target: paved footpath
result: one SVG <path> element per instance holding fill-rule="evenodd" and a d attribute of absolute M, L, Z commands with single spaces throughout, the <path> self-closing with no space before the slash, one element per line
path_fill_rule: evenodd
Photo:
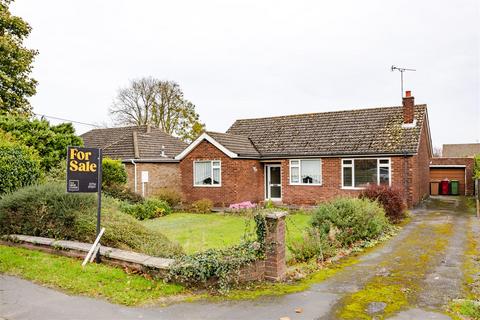
<path fill-rule="evenodd" d="M 443 304 L 461 295 L 463 276 L 462 269 L 463 257 L 467 239 L 466 230 L 471 229 L 478 234 L 479 230 L 478 221 L 467 213 L 462 201 L 450 197 L 450 199 L 435 199 L 426 203 L 424 207 L 416 210 L 413 220 L 394 238 L 361 258 L 360 262 L 345 269 L 326 281 L 314 285 L 307 291 L 280 297 L 267 297 L 251 301 L 240 301 L 216 303 L 205 302 L 181 303 L 162 308 L 156 307 L 133 308 L 114 305 L 102 300 L 69 295 L 10 276 L 0 275 L 0 319 L 16 320 L 25 319 L 119 319 L 190 319 L 279 319 L 284 316 L 293 319 L 339 319 L 352 316 L 357 309 L 364 313 L 365 305 L 357 304 L 365 298 L 368 307 L 370 302 L 377 302 L 368 295 L 380 292 L 401 292 L 406 299 L 392 302 L 401 305 L 400 312 L 393 315 L 390 319 L 451 319 L 442 313 Z M 392 306 L 380 304 L 379 316 L 383 308 L 387 310 Z M 303 308 L 303 313 L 295 313 L 295 308 Z"/>

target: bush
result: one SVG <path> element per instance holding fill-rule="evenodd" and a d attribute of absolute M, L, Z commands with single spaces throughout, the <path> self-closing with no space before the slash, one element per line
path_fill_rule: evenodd
<path fill-rule="evenodd" d="M 287 245 L 295 261 L 300 262 L 304 262 L 308 261 L 313 258 L 316 258 L 323 261 L 335 255 L 335 248 L 329 240 L 327 235 L 323 233 L 319 232 L 319 230 L 315 228 L 309 228 L 304 232 L 303 240 L 295 241 Z"/>
<path fill-rule="evenodd" d="M 22 187 L 34 184 L 38 181 L 41 176 L 40 161 L 35 152 L 31 149 L 18 143 L 7 140 L 9 138 L 0 132 L 0 195 L 14 191 Z"/>
<path fill-rule="evenodd" d="M 474 158 L 474 170 L 473 168 L 474 175 L 474 179 L 480 179 L 480 154 L 476 154 Z"/>
<path fill-rule="evenodd" d="M 400 191 L 391 187 L 383 185 L 371 185 L 363 190 L 358 198 L 364 198 L 379 202 L 385 210 L 385 214 L 389 219 L 393 223 L 397 223 L 401 221 L 405 216 L 405 205 Z"/>
<path fill-rule="evenodd" d="M 74 239 L 76 235 L 75 230 L 75 223 L 78 212 L 84 212 L 90 210 L 95 210 L 96 204 L 95 196 L 91 194 L 78 194 L 66 193 L 66 189 L 65 184 L 56 183 L 29 187 L 21 189 L 14 193 L 7 195 L 0 200 L 0 234 L 19 234 L 48 237 L 68 239 Z"/>
<path fill-rule="evenodd" d="M 191 208 L 192 212 L 199 213 L 209 213 L 211 212 L 213 207 L 213 203 L 212 200 L 204 198 L 196 201 L 192 203 Z"/>
<path fill-rule="evenodd" d="M 132 191 L 127 187 L 126 186 L 113 184 L 114 185 L 106 186 L 102 189 L 103 193 L 111 197 L 119 200 L 128 202 L 133 204 L 143 202 L 143 197 L 137 193 L 136 193 Z"/>
<path fill-rule="evenodd" d="M 62 161 L 53 167 L 46 173 L 45 178 L 45 182 L 61 182 L 66 183 L 66 161 Z"/>
<path fill-rule="evenodd" d="M 176 190 L 169 188 L 160 188 L 154 193 L 154 197 L 160 200 L 162 200 L 166 202 L 172 207 L 174 207 L 180 204 L 182 200 L 182 195 Z"/>
<path fill-rule="evenodd" d="M 312 226 L 317 229 L 324 236 L 328 236 L 330 241 L 341 247 L 346 247 L 360 240 L 367 240 L 376 238 L 389 228 L 389 223 L 385 215 L 383 208 L 376 202 L 366 199 L 344 198 L 339 198 L 330 202 L 319 205 L 312 215 Z"/>
<path fill-rule="evenodd" d="M 115 185 L 122 185 L 126 184 L 127 180 L 127 173 L 124 166 L 120 160 L 114 160 L 107 157 L 102 160 L 102 187 L 105 187 Z"/>
<path fill-rule="evenodd" d="M 31 186 L 5 196 L 0 201 L 0 234 L 19 234 L 48 237 L 59 239 L 93 242 L 96 236 L 96 196 L 91 194 L 66 194 L 64 183 L 50 183 L 38 186 Z M 182 250 L 179 245 L 171 242 L 161 233 L 147 229 L 134 218 L 117 210 L 119 206 L 118 201 L 105 196 L 102 207 L 102 225 L 106 230 L 101 242 L 104 245 L 148 254 L 156 256 L 171 257 L 181 254 Z"/>
<path fill-rule="evenodd" d="M 170 214 L 172 210 L 168 203 L 162 200 L 152 199 L 147 199 L 142 203 L 131 205 L 126 205 L 122 207 L 122 211 L 140 220 L 156 218 Z"/>

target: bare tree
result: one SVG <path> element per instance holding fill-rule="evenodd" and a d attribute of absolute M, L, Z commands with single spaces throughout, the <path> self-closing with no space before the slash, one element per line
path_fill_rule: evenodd
<path fill-rule="evenodd" d="M 433 148 L 433 156 L 436 157 L 442 157 L 442 147 L 436 146 L 434 147 Z"/>
<path fill-rule="evenodd" d="M 179 85 L 172 81 L 161 81 L 151 77 L 131 81 L 129 87 L 119 89 L 118 93 L 109 112 L 117 124 L 138 125 L 144 125 L 148 124 L 160 128 L 165 132 L 179 137 L 186 141 L 191 141 L 197 137 L 204 129 L 204 125 L 199 121 L 199 116 L 195 111 L 195 105 L 184 98 L 184 95 Z"/>

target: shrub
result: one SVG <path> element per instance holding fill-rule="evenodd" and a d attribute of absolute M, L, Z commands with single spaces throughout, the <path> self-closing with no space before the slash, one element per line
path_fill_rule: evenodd
<path fill-rule="evenodd" d="M 396 223 L 400 222 L 405 216 L 405 205 L 400 191 L 391 187 L 383 185 L 371 185 L 362 191 L 359 197 L 368 199 L 379 202 L 385 210 L 385 214 L 391 222 Z"/>
<path fill-rule="evenodd" d="M 114 160 L 107 157 L 102 160 L 102 187 L 105 187 L 115 185 L 124 185 L 127 181 L 127 173 L 123 165 L 120 160 Z"/>
<path fill-rule="evenodd" d="M 58 164 L 54 166 L 46 173 L 45 177 L 45 181 L 50 183 L 51 182 L 66 182 L 66 161 L 63 161 L 58 163 Z"/>
<path fill-rule="evenodd" d="M 129 214 L 136 218 L 140 220 L 149 219 L 155 218 L 167 215 L 171 213 L 171 208 L 168 203 L 162 200 L 154 199 L 146 199 L 143 203 L 139 203 L 132 205 L 125 205 L 121 208 L 125 213 Z"/>
<path fill-rule="evenodd" d="M 143 197 L 137 193 L 134 192 L 127 187 L 122 185 L 112 184 L 114 185 L 106 186 L 102 189 L 103 193 L 113 198 L 131 203 L 136 204 L 134 203 L 139 203 L 143 201 Z"/>
<path fill-rule="evenodd" d="M 312 226 L 325 236 L 328 236 L 330 241 L 342 247 L 348 246 L 359 240 L 366 240 L 375 238 L 388 229 L 389 224 L 382 207 L 376 202 L 366 199 L 344 198 L 339 198 L 329 202 L 319 205 L 312 215 Z"/>
<path fill-rule="evenodd" d="M 21 189 L 14 193 L 9 194 L 0 199 L 0 234 L 19 234 L 48 237 L 60 239 L 93 242 L 96 236 L 96 196 L 91 194 L 66 194 L 64 183 L 49 183 L 38 186 L 32 186 Z M 107 228 L 101 241 L 103 245 L 140 252 L 156 256 L 171 257 L 181 254 L 182 250 L 179 245 L 171 242 L 160 232 L 150 230 L 143 226 L 134 218 L 118 210 L 119 202 L 111 198 L 105 196 L 102 207 L 102 226 Z"/>
<path fill-rule="evenodd" d="M 31 149 L 18 143 L 9 140 L 8 136 L 0 132 L 0 195 L 5 193 L 12 192 L 20 188 L 36 183 L 41 176 L 40 161 L 35 152 Z"/>
<path fill-rule="evenodd" d="M 474 158 L 474 179 L 480 179 L 480 154 L 476 154 Z"/>
<path fill-rule="evenodd" d="M 169 188 L 160 188 L 154 193 L 154 197 L 160 200 L 162 200 L 166 202 L 172 207 L 174 207 L 180 204 L 182 200 L 182 195 L 176 190 Z"/>
<path fill-rule="evenodd" d="M 29 187 L 21 189 L 16 192 L 7 195 L 0 200 L 0 233 L 5 234 L 19 234 L 48 237 L 70 239 L 74 239 L 76 235 L 74 230 L 77 212 L 84 212 L 90 210 L 95 210 L 95 196 L 91 194 L 76 194 L 66 193 L 66 189 L 65 184 L 55 183 Z"/>
<path fill-rule="evenodd" d="M 192 211 L 196 213 L 209 213 L 211 212 L 213 207 L 213 203 L 212 200 L 204 198 L 196 201 L 192 203 L 191 208 Z"/>
<path fill-rule="evenodd" d="M 313 258 L 316 258 L 323 261 L 335 255 L 335 248 L 329 240 L 327 235 L 321 232 L 315 228 L 310 228 L 305 231 L 303 236 L 303 240 L 295 241 L 287 245 L 295 261 L 300 262 L 304 262 L 308 261 Z"/>

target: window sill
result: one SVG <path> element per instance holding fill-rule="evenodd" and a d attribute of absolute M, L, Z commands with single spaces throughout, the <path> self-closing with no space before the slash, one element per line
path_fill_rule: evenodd
<path fill-rule="evenodd" d="M 198 188 L 217 188 L 222 186 L 220 185 L 193 185 L 193 187 Z"/>

